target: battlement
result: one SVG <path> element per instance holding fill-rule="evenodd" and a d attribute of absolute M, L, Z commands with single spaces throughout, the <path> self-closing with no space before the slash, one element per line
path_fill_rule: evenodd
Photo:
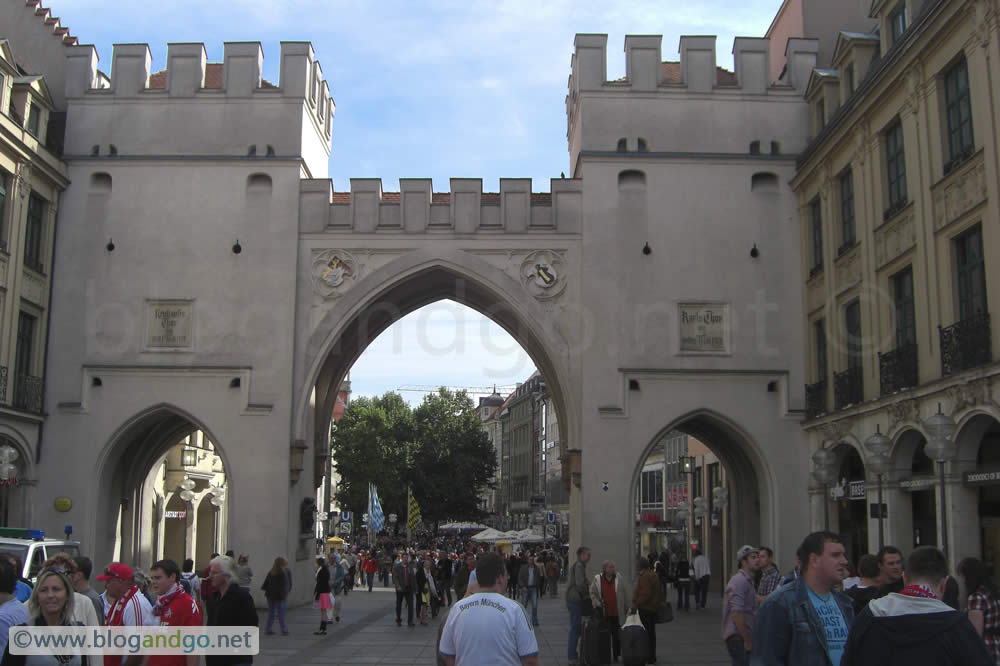
<path fill-rule="evenodd" d="M 721 89 L 749 94 L 766 94 L 773 89 L 787 90 L 789 86 L 775 86 L 770 83 L 770 40 L 765 38 L 736 37 L 733 47 L 735 73 L 716 66 L 716 36 L 681 36 L 679 44 L 680 61 L 662 61 L 662 35 L 629 35 L 625 36 L 626 73 L 624 78 L 609 80 L 607 74 L 607 34 L 576 34 L 568 87 L 571 101 L 581 92 L 602 91 L 619 91 L 623 88 L 645 92 L 659 90 L 685 90 L 689 92 L 706 93 Z M 813 40 L 795 39 L 788 42 L 788 59 L 795 67 L 811 59 L 814 67 L 819 45 Z M 805 81 L 793 76 L 790 80 L 792 89 L 803 94 L 809 79 L 807 75 Z"/>
<path fill-rule="evenodd" d="M 582 207 L 582 181 L 575 179 L 551 179 L 549 193 L 533 193 L 531 178 L 500 178 L 500 192 L 483 192 L 481 178 L 451 178 L 449 192 L 433 192 L 431 178 L 400 178 L 400 192 L 384 192 L 379 178 L 351 178 L 351 192 L 333 192 L 332 181 L 325 179 L 302 180 L 300 186 L 300 232 L 319 233 L 327 231 L 350 231 L 358 233 L 402 232 L 409 233 L 440 232 L 462 234 L 489 233 L 579 233 L 581 229 Z"/>
<path fill-rule="evenodd" d="M 109 84 L 98 70 L 98 53 L 93 45 L 68 46 L 65 91 L 70 110 L 68 124 L 77 123 L 67 135 L 75 145 L 67 147 L 67 154 L 110 154 L 124 155 L 161 154 L 268 156 L 309 156 L 312 176 L 326 176 L 325 161 L 330 154 L 335 104 L 310 42 L 280 42 L 280 80 L 275 84 L 262 79 L 263 51 L 259 42 L 225 42 L 223 63 L 208 63 L 203 43 L 169 43 L 165 69 L 151 73 L 152 58 L 148 44 L 114 44 Z M 121 123 L 122 113 L 134 115 L 134 121 Z"/>

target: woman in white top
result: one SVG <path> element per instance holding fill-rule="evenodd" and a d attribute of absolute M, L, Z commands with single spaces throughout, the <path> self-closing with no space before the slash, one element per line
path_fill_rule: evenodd
<path fill-rule="evenodd" d="M 26 603 L 30 619 L 28 623 L 32 626 L 71 626 L 79 624 L 73 620 L 76 601 L 72 585 L 66 574 L 55 568 L 41 570 L 30 596 Z M 88 661 L 86 656 L 68 654 L 64 655 L 49 654 L 43 655 L 10 655 L 9 646 L 2 659 L 3 666 L 87 666 Z M 90 608 L 91 613 L 95 615 L 93 607 L 87 597 L 84 605 Z"/>

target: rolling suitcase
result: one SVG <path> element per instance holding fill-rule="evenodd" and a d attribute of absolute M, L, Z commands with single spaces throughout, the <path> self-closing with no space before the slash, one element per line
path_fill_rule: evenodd
<path fill-rule="evenodd" d="M 605 624 L 603 616 L 599 615 L 595 617 L 584 617 L 581 621 L 581 632 L 579 654 L 581 666 L 603 666 L 611 663 L 611 638 L 610 633 Z"/>
<path fill-rule="evenodd" d="M 638 614 L 629 614 L 621 631 L 621 653 L 623 666 L 641 666 L 647 663 L 648 657 L 648 639 L 645 629 L 638 619 Z"/>

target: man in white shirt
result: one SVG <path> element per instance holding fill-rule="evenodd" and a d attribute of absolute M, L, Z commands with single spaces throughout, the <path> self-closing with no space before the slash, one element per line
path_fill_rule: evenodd
<path fill-rule="evenodd" d="M 706 605 L 711 573 L 710 568 L 710 562 L 707 556 L 703 552 L 699 551 L 692 563 L 694 569 L 695 599 L 696 609 L 704 609 Z"/>
<path fill-rule="evenodd" d="M 538 645 L 525 611 L 517 602 L 506 597 L 507 575 L 503 558 L 495 553 L 487 553 L 479 558 L 476 568 L 477 579 L 482 591 L 457 602 L 449 613 L 440 641 L 440 653 L 448 666 L 503 666 L 520 663 L 524 666 L 538 666 Z"/>

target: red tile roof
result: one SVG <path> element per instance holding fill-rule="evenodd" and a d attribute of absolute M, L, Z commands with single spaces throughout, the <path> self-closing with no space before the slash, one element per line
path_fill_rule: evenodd
<path fill-rule="evenodd" d="M 205 74 L 204 89 L 222 89 L 223 85 L 223 63 L 206 63 Z M 149 84 L 148 89 L 165 89 L 167 70 L 162 70 L 150 75 Z M 262 79 L 261 84 L 261 88 L 268 89 L 276 89 L 277 87 L 272 83 Z"/>

